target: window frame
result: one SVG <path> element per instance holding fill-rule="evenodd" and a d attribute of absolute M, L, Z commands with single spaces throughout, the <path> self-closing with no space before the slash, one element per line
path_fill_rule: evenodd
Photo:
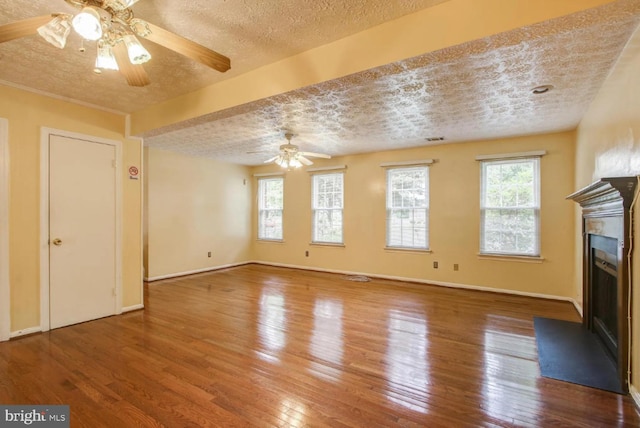
<path fill-rule="evenodd" d="M 344 198 L 345 182 L 344 177 L 345 173 L 344 169 L 339 171 L 331 171 L 319 173 L 314 173 L 311 178 L 311 207 L 312 229 L 311 244 L 344 246 Z M 316 207 L 317 197 L 317 181 L 328 176 L 340 177 L 341 185 L 341 207 Z M 330 212 L 332 217 L 334 212 L 340 212 L 340 237 L 339 241 L 324 240 L 318 239 L 318 232 L 317 227 L 318 221 L 318 216 L 320 212 Z"/>
<path fill-rule="evenodd" d="M 430 209 L 430 174 L 429 165 L 425 164 L 413 164 L 405 166 L 399 165 L 386 168 L 385 216 L 385 248 L 389 249 L 398 250 L 430 251 L 429 231 Z M 424 210 L 425 225 L 424 228 L 424 246 L 418 245 L 405 245 L 401 241 L 400 245 L 391 242 L 391 227 L 390 229 L 391 213 L 393 210 L 412 210 L 412 218 L 416 218 L 414 214 L 416 210 Z M 391 179 L 394 173 L 406 172 L 412 170 L 420 170 L 424 171 L 424 191 L 425 197 L 423 206 L 407 208 L 405 207 L 393 207 L 393 190 Z"/>
<path fill-rule="evenodd" d="M 541 258 L 541 188 L 540 184 L 541 178 L 541 156 L 546 152 L 532 152 L 531 156 L 515 156 L 511 157 L 506 155 L 498 156 L 494 158 L 487 157 L 483 158 L 477 158 L 480 162 L 480 243 L 479 255 L 484 256 L 490 256 L 522 258 L 530 258 L 534 259 Z M 487 181 L 487 177 L 486 170 L 488 166 L 503 164 L 516 164 L 518 163 L 531 163 L 533 167 L 533 179 L 531 184 L 533 193 L 532 203 L 528 206 L 514 206 L 486 207 Z M 499 251 L 493 251 L 487 250 L 486 235 L 486 226 L 487 212 L 496 210 L 517 212 L 518 211 L 533 210 L 534 221 L 533 224 L 533 252 L 512 251 L 504 250 L 504 247 Z"/>
<path fill-rule="evenodd" d="M 267 176 L 258 178 L 258 188 L 257 197 L 258 201 L 257 226 L 257 239 L 261 241 L 284 241 L 284 176 Z M 282 192 L 281 199 L 282 203 L 280 208 L 267 208 L 263 207 L 263 199 L 264 201 L 263 192 L 268 182 L 273 182 L 279 180 L 282 184 Z M 269 237 L 263 235 L 265 227 L 263 223 L 263 212 L 276 212 L 280 211 L 280 237 Z"/>

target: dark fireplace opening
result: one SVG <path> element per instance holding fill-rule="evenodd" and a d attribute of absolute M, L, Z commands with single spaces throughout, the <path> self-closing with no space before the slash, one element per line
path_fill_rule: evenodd
<path fill-rule="evenodd" d="M 618 293 L 617 286 L 618 282 L 617 239 L 598 235 L 591 235 L 590 239 L 591 245 L 591 273 L 589 283 L 591 290 L 589 290 L 591 306 L 590 315 L 591 319 L 586 322 L 604 344 L 614 362 L 618 359 L 619 320 L 618 307 Z"/>

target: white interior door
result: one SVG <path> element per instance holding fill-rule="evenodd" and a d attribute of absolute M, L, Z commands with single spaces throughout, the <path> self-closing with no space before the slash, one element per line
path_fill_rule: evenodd
<path fill-rule="evenodd" d="M 49 314 L 50 328 L 55 328 L 116 314 L 116 149 L 113 145 L 56 135 L 49 135 Z"/>

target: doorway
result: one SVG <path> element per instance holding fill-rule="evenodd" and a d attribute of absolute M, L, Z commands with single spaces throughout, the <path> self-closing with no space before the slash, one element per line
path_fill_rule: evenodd
<path fill-rule="evenodd" d="M 121 281 L 121 184 L 120 176 L 121 142 L 50 129 L 43 129 L 41 139 L 41 322 L 42 331 L 121 313 L 122 302 Z"/>

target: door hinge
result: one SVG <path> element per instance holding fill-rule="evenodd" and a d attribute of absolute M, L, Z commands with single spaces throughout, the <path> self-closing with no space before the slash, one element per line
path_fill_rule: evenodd
<path fill-rule="evenodd" d="M 117 162 L 114 158 L 114 160 L 112 160 L 112 166 L 113 168 L 117 168 Z"/>
<path fill-rule="evenodd" d="M 112 293 L 114 297 L 117 297 L 116 288 L 114 288 L 116 287 L 112 288 Z"/>

